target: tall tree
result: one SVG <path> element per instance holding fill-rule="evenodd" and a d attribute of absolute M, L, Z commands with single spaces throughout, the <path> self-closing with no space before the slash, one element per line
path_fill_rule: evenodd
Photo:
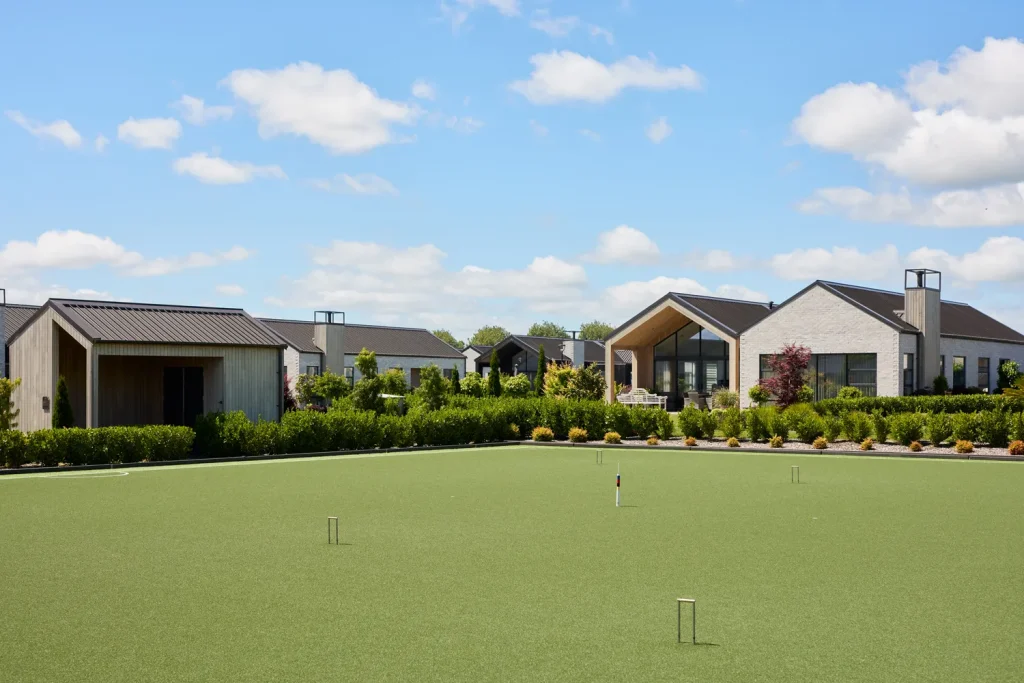
<path fill-rule="evenodd" d="M 63 374 L 58 379 L 55 401 L 54 399 L 52 422 L 52 427 L 56 429 L 74 427 L 74 419 L 67 384 Z"/>
<path fill-rule="evenodd" d="M 488 387 L 490 395 L 494 397 L 500 397 L 502 392 L 500 377 L 500 367 L 497 352 L 493 349 L 490 358 L 490 366 L 488 378 Z"/>
<path fill-rule="evenodd" d="M 579 338 L 585 340 L 603 340 L 607 338 L 614 329 L 612 326 L 605 322 L 597 320 L 592 321 L 581 325 Z"/>
<path fill-rule="evenodd" d="M 455 395 L 461 394 L 461 386 L 459 372 L 457 366 L 453 366 L 451 378 L 451 393 Z"/>
<path fill-rule="evenodd" d="M 553 322 L 549 321 L 542 321 L 531 325 L 527 334 L 530 336 L 549 337 L 566 339 L 570 336 L 564 327 Z"/>
<path fill-rule="evenodd" d="M 534 390 L 537 396 L 543 396 L 544 390 L 544 375 L 546 371 L 546 359 L 544 345 L 540 343 L 538 350 L 537 371 L 534 382 Z"/>
<path fill-rule="evenodd" d="M 478 345 L 493 346 L 497 344 L 507 337 L 511 334 L 504 328 L 496 325 L 480 327 L 469 340 L 469 345 Z"/>
<path fill-rule="evenodd" d="M 464 349 L 467 346 L 460 340 L 456 339 L 452 333 L 445 329 L 433 330 L 433 335 L 450 345 L 460 350 Z"/>
<path fill-rule="evenodd" d="M 18 427 L 17 418 L 20 413 L 20 409 L 14 409 L 13 394 L 21 382 L 20 378 L 12 380 L 6 378 L 0 377 L 0 431 L 14 429 Z"/>

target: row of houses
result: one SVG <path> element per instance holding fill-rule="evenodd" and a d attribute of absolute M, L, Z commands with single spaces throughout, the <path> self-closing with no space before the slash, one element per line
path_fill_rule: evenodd
<path fill-rule="evenodd" d="M 376 352 L 380 369 L 402 368 L 409 386 L 418 387 L 421 369 L 432 364 L 465 377 L 467 370 L 488 374 L 493 355 L 504 374 L 537 376 L 541 347 L 548 361 L 602 369 L 608 382 L 608 401 L 616 401 L 616 387 L 629 386 L 665 396 L 670 410 L 681 408 L 686 398 L 724 388 L 738 391 L 745 406 L 749 389 L 772 373 L 768 360 L 786 344 L 801 344 L 813 352 L 808 380 L 817 399 L 834 396 L 842 386 L 855 386 L 868 395 L 908 395 L 928 387 L 941 374 L 954 389 L 973 387 L 989 392 L 996 386 L 998 367 L 1010 359 L 1024 367 L 1024 335 L 967 304 L 941 300 L 941 274 L 931 270 L 907 270 L 902 293 L 817 280 L 780 305 L 670 292 L 634 316 L 603 341 L 511 335 L 494 346 L 452 347 L 424 329 L 346 323 L 342 312 L 318 311 L 310 322 L 253 317 L 241 309 L 53 299 L 40 306 L 7 304 L 0 289 L 0 330 L 4 351 L 3 374 L 23 381 L 14 397 L 22 430 L 49 427 L 58 377 L 65 377 L 76 422 L 80 426 L 135 424 L 189 424 L 206 412 L 242 410 L 252 419 L 280 419 L 285 383 L 294 383 L 300 375 L 329 371 L 359 380 L 354 358 L 364 347 Z"/>

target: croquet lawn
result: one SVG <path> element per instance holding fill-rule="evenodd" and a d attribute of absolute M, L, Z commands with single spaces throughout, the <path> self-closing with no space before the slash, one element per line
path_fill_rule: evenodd
<path fill-rule="evenodd" d="M 138 469 L 123 476 L 0 476 L 0 681 L 22 681 L 1020 681 L 1024 666 L 1024 464 L 800 455 L 607 450 L 601 467 L 592 448 L 505 447 L 410 454 Z M 691 642 L 689 613 L 684 611 L 681 645 L 677 643 L 677 597 L 696 598 L 696 647 Z M 327 544 L 328 515 L 341 517 L 340 545 Z M 621 461 L 623 507 L 614 507 L 614 478 Z M 791 465 L 800 465 L 802 484 L 791 483 Z"/>

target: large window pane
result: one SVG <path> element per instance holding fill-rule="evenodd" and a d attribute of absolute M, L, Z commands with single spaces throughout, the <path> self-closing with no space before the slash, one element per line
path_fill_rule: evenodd
<path fill-rule="evenodd" d="M 966 358 L 963 356 L 953 356 L 953 388 L 964 388 L 966 385 Z"/>
<path fill-rule="evenodd" d="M 905 353 L 903 356 L 903 395 L 912 395 L 915 389 L 914 382 L 914 370 L 915 366 L 914 362 L 915 356 L 911 353 Z"/>
<path fill-rule="evenodd" d="M 710 392 L 717 388 L 728 388 L 727 361 L 704 361 L 704 391 Z"/>
<path fill-rule="evenodd" d="M 765 354 L 760 354 L 759 371 L 759 376 L 761 380 L 773 377 L 775 373 L 771 368 L 769 364 L 772 356 Z"/>
<path fill-rule="evenodd" d="M 858 389 L 866 396 L 877 396 L 877 354 L 847 354 L 847 384 Z"/>
<path fill-rule="evenodd" d="M 840 388 L 846 384 L 846 354 L 830 354 L 819 356 L 818 369 L 818 385 L 816 389 L 816 399 L 820 400 L 837 396 Z"/>
<path fill-rule="evenodd" d="M 705 358 L 728 358 L 728 344 L 714 333 L 707 329 L 703 329 L 701 335 L 701 355 Z"/>
<path fill-rule="evenodd" d="M 682 394 L 689 391 L 699 391 L 697 383 L 698 378 L 697 373 L 697 367 L 698 363 L 695 361 L 679 361 L 677 372 L 678 381 L 677 381 L 679 393 Z"/>
<path fill-rule="evenodd" d="M 672 334 L 664 340 L 656 345 L 654 351 L 656 357 L 672 357 L 676 355 L 676 335 Z"/>
<path fill-rule="evenodd" d="M 655 362 L 654 389 L 656 393 L 663 394 L 669 394 L 673 393 L 672 386 L 672 361 L 659 360 Z"/>
<path fill-rule="evenodd" d="M 678 355 L 682 357 L 696 357 L 701 354 L 700 347 L 700 336 L 701 330 L 700 326 L 695 323 L 690 323 L 678 331 Z"/>
<path fill-rule="evenodd" d="M 978 386 L 987 392 L 990 388 L 989 358 L 978 358 Z"/>

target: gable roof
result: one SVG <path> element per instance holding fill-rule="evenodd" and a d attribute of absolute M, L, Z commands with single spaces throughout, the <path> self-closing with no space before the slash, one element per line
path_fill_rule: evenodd
<path fill-rule="evenodd" d="M 941 336 L 1024 344 L 1024 335 L 967 304 L 943 300 L 940 304 L 940 332 Z M 902 332 L 919 333 L 919 329 L 903 320 L 902 313 L 905 306 L 905 294 L 832 282 L 820 281 L 815 283 L 845 299 L 881 319 Z"/>
<path fill-rule="evenodd" d="M 653 310 L 670 300 L 687 310 L 691 311 L 703 319 L 720 327 L 723 332 L 736 337 L 769 315 L 773 309 L 771 303 L 756 302 L 692 294 L 669 292 L 615 329 L 606 339 L 611 339 Z"/>
<path fill-rule="evenodd" d="M 153 344 L 285 347 L 283 340 L 241 309 L 180 306 L 66 299 L 50 299 L 31 316 L 8 342 L 10 343 L 47 309 L 52 309 L 91 341 L 99 343 L 134 343 Z"/>
<path fill-rule="evenodd" d="M 9 342 L 12 337 L 26 324 L 39 307 L 34 305 L 10 304 L 5 305 L 4 326 L 4 338 Z"/>
<path fill-rule="evenodd" d="M 566 354 L 564 344 L 574 340 L 565 338 L 522 335 L 510 335 L 493 347 L 495 349 L 500 349 L 512 343 L 534 355 L 539 355 L 539 346 L 544 345 L 546 359 L 550 361 L 564 362 L 572 360 L 571 356 Z M 605 342 L 596 340 L 584 340 L 584 363 L 605 363 Z M 617 354 L 615 364 L 621 364 L 631 362 L 632 356 L 630 352 L 628 359 L 623 356 Z"/>
<path fill-rule="evenodd" d="M 425 329 L 373 325 L 345 324 L 343 337 L 344 353 L 348 355 L 357 355 L 364 347 L 382 356 L 397 356 L 463 359 L 464 355 L 458 350 L 441 340 Z M 262 323 L 269 327 L 286 340 L 293 348 L 305 353 L 322 353 L 313 340 L 315 324 L 309 321 L 259 319 Z"/>

